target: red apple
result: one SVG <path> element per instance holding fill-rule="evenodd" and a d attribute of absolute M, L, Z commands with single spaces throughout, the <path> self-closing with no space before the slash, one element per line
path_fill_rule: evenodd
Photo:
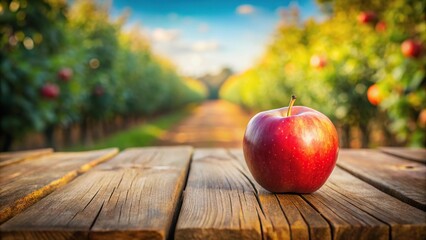
<path fill-rule="evenodd" d="M 63 69 L 59 70 L 58 74 L 58 78 L 63 81 L 66 82 L 70 80 L 72 78 L 73 72 L 71 68 L 61 68 Z"/>
<path fill-rule="evenodd" d="M 313 55 L 310 60 L 310 63 L 312 67 L 320 69 L 324 68 L 326 66 L 327 62 L 325 58 L 325 57 L 318 55 Z"/>
<path fill-rule="evenodd" d="M 370 86 L 367 91 L 367 97 L 368 99 L 371 104 L 376 106 L 376 105 L 380 104 L 383 99 L 383 95 L 382 95 L 380 90 L 376 84 L 374 84 Z"/>
<path fill-rule="evenodd" d="M 282 108 L 261 112 L 254 116 L 249 122 L 245 132 L 243 143 L 244 156 L 249 169 L 256 181 L 264 188 L 272 192 L 312 193 L 317 190 L 324 184 L 334 168 L 338 154 L 339 148 L 338 137 L 337 132 L 332 122 L 323 114 L 310 108 L 302 106 L 296 106 L 292 107 L 296 98 L 293 96 L 289 107 Z"/>
<path fill-rule="evenodd" d="M 374 12 L 370 11 L 365 11 L 360 13 L 359 14 L 357 18 L 358 18 L 358 22 L 362 24 L 366 24 L 373 23 L 375 20 L 376 22 L 376 14 Z"/>
<path fill-rule="evenodd" d="M 60 92 L 60 91 L 59 87 L 55 84 L 50 83 L 46 83 L 45 86 L 44 84 L 40 90 L 41 95 L 45 98 L 48 99 L 55 99 L 59 96 Z"/>
<path fill-rule="evenodd" d="M 387 28 L 387 26 L 385 22 L 381 21 L 376 24 L 375 28 L 377 32 L 385 32 Z"/>
<path fill-rule="evenodd" d="M 422 47 L 420 43 L 411 39 L 407 39 L 409 40 L 405 40 L 401 45 L 401 50 L 404 56 L 410 58 L 414 58 L 419 57 L 421 53 Z"/>
<path fill-rule="evenodd" d="M 424 109 L 422 109 L 420 113 L 418 118 L 418 122 L 420 126 L 420 127 L 425 128 L 426 128 L 426 108 Z"/>

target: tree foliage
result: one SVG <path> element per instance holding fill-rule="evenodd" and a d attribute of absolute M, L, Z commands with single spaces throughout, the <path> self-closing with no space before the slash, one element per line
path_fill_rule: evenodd
<path fill-rule="evenodd" d="M 115 20 L 110 18 L 108 5 L 100 4 L 93 0 L 81 0 L 73 1 L 71 6 L 60 0 L 0 0 L 0 105 L 1 109 L 0 130 L 3 149 L 9 148 L 13 138 L 19 138 L 32 131 L 43 131 L 48 135 L 52 135 L 52 129 L 59 127 L 66 128 L 72 124 L 79 123 L 89 120 L 98 122 L 118 116 L 145 116 L 179 107 L 190 102 L 202 100 L 206 95 L 203 87 L 178 75 L 173 65 L 152 52 L 148 42 L 141 34 L 141 29 L 136 27 L 130 31 L 124 31 L 125 16 Z M 57 97 L 45 97 L 43 87 L 47 85 L 57 86 L 59 90 Z M 59 74 L 64 68 L 72 74 L 68 77 L 63 77 Z"/>
<path fill-rule="evenodd" d="M 385 136 L 393 132 L 392 138 L 399 143 L 415 146 L 426 146 L 426 118 L 426 95 L 425 56 L 424 52 L 416 57 L 406 57 L 401 51 L 401 44 L 408 39 L 412 39 L 424 45 L 426 37 L 425 9 L 426 5 L 424 1 L 399 0 L 393 1 L 378 0 L 374 1 L 358 1 L 336 0 L 334 1 L 321 1 L 321 7 L 329 14 L 326 20 L 318 22 L 311 19 L 303 23 L 298 19 L 287 20 L 278 27 L 269 46 L 263 56 L 257 64 L 242 74 L 229 78 L 220 91 L 221 97 L 240 104 L 249 109 L 260 110 L 281 107 L 287 105 L 291 95 L 295 93 L 298 97 L 298 104 L 311 107 L 328 115 L 343 131 L 342 135 L 350 133 L 350 128 L 359 128 L 363 136 L 363 146 L 367 148 L 371 131 L 383 131 Z M 380 103 L 377 107 L 368 101 L 367 90 L 376 83 L 381 99 Z M 364 12 L 373 12 L 373 19 L 363 23 L 358 16 Z M 322 65 L 314 58 L 323 60 Z"/>

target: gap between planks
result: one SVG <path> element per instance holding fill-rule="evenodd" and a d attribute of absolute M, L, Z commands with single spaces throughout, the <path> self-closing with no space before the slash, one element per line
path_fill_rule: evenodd
<path fill-rule="evenodd" d="M 179 200 L 178 201 L 177 206 L 175 210 L 173 215 L 173 219 L 168 233 L 168 239 L 174 239 L 175 231 L 178 219 L 181 209 L 183 202 L 183 200 L 187 184 L 189 175 L 190 170 L 191 172 L 191 168 L 193 157 L 193 151 L 192 151 L 189 158 L 188 168 L 187 169 L 183 185 L 183 188 L 180 193 L 178 197 Z"/>

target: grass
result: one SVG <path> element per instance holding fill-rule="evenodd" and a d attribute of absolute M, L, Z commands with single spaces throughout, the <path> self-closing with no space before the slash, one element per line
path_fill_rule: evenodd
<path fill-rule="evenodd" d="M 72 151 L 80 151 L 105 148 L 116 147 L 122 150 L 126 148 L 135 147 L 139 147 L 148 146 L 154 144 L 162 135 L 166 133 L 169 128 L 174 124 L 182 120 L 190 114 L 192 107 L 188 107 L 188 108 L 157 117 L 132 128 L 114 134 L 102 140 L 97 141 L 93 144 L 84 146 L 85 145 L 74 146 L 67 150 Z"/>

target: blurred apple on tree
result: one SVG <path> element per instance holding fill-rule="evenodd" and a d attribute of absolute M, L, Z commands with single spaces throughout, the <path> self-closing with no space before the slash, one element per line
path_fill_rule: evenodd
<path fill-rule="evenodd" d="M 56 84 L 50 83 L 46 83 L 45 86 L 44 84 L 40 90 L 41 94 L 44 98 L 52 100 L 57 98 L 58 97 L 60 93 L 60 89 L 59 88 Z"/>
<path fill-rule="evenodd" d="M 377 32 L 385 32 L 387 28 L 387 26 L 385 22 L 384 21 L 380 21 L 376 24 L 375 28 Z"/>
<path fill-rule="evenodd" d="M 426 109 L 422 109 L 422 110 L 419 115 L 418 120 L 419 125 L 424 128 L 426 128 Z"/>
<path fill-rule="evenodd" d="M 70 80 L 71 80 L 71 79 L 73 75 L 73 70 L 70 68 L 67 67 L 60 69 L 58 73 L 58 78 L 63 81 L 66 82 Z"/>
<path fill-rule="evenodd" d="M 327 64 L 327 62 L 325 58 L 325 57 L 318 55 L 313 55 L 310 60 L 310 62 L 311 66 L 315 68 L 320 69 L 324 68 Z"/>
<path fill-rule="evenodd" d="M 358 19 L 357 17 L 359 23 L 363 24 L 367 24 L 374 23 L 376 21 L 377 17 L 375 13 L 371 11 L 364 11 L 360 13 L 359 12 Z"/>
<path fill-rule="evenodd" d="M 383 97 L 380 91 L 380 90 L 376 84 L 374 84 L 370 86 L 367 91 L 367 95 L 369 102 L 373 105 L 377 106 L 383 99 Z"/>
<path fill-rule="evenodd" d="M 401 45 L 401 50 L 404 56 L 410 58 L 415 58 L 420 56 L 422 48 L 421 44 L 417 41 L 410 39 L 406 39 Z"/>

